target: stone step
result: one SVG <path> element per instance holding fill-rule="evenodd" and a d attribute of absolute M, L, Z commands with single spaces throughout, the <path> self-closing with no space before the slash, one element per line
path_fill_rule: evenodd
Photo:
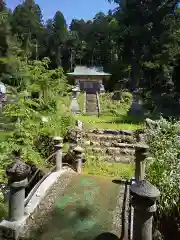
<path fill-rule="evenodd" d="M 111 129 L 113 130 L 109 129 L 94 129 L 87 131 L 86 134 L 94 134 L 99 135 L 103 135 L 107 134 L 105 135 L 117 136 L 121 135 L 132 136 L 135 134 L 135 131 L 129 130 L 115 130 Z"/>
<path fill-rule="evenodd" d="M 134 149 L 124 148 L 126 147 L 122 148 L 110 147 L 106 148 L 102 147 L 88 147 L 84 150 L 89 153 L 90 153 L 106 155 L 115 156 L 113 155 L 117 156 L 122 155 L 134 156 L 135 155 L 135 151 Z"/>
<path fill-rule="evenodd" d="M 98 157 L 103 161 L 105 161 L 111 163 L 118 163 L 129 164 L 133 164 L 135 159 L 135 157 L 133 156 L 122 156 L 124 155 L 119 156 L 115 156 L 111 157 L 113 156 L 107 156 L 109 155 L 103 156 L 102 155 Z M 88 158 L 92 159 L 95 157 L 92 155 L 93 156 L 89 155 Z"/>
<path fill-rule="evenodd" d="M 136 142 L 136 139 L 132 136 L 120 135 L 104 134 L 85 133 L 84 132 L 83 137 L 86 141 L 89 141 L 93 143 L 89 145 L 94 145 L 93 142 L 102 142 L 101 146 L 102 145 L 109 146 L 111 145 L 114 145 L 115 147 L 119 147 L 119 143 L 127 143 L 132 144 Z M 106 144 L 103 144 L 104 143 Z"/>
<path fill-rule="evenodd" d="M 86 115 L 90 116 L 93 115 L 98 115 L 98 111 L 92 111 L 94 112 L 86 111 Z"/>
<path fill-rule="evenodd" d="M 138 145 L 137 144 L 136 142 L 130 143 L 125 142 L 121 141 L 121 138 L 118 142 L 118 140 L 110 141 L 112 140 L 106 141 L 95 141 L 94 139 L 92 140 L 87 139 L 83 138 L 84 139 L 83 144 L 85 146 L 103 146 L 107 148 L 108 147 L 112 146 L 116 148 L 123 148 L 136 149 L 134 148 Z"/>

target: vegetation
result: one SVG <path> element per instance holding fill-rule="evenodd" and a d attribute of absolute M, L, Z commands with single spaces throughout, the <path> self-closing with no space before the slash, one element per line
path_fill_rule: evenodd
<path fill-rule="evenodd" d="M 148 109 L 163 114 L 167 117 L 172 116 L 179 116 L 180 88 L 179 80 L 180 68 L 180 9 L 178 5 L 178 0 L 137 1 L 131 0 L 126 1 L 114 0 L 117 4 L 117 8 L 113 11 L 109 11 L 106 15 L 101 12 L 96 14 L 93 20 L 88 21 L 73 19 L 68 30 L 65 18 L 61 12 L 57 11 L 53 19 L 44 22 L 40 7 L 34 0 L 25 0 L 11 12 L 2 0 L 0 7 L 0 80 L 10 87 L 12 97 L 16 96 L 19 101 L 7 105 L 1 121 L 5 123 L 5 118 L 10 121 L 11 130 L 6 133 L 0 133 L 0 180 L 5 182 L 4 175 L 6 166 L 11 162 L 11 151 L 20 149 L 25 160 L 32 161 L 41 166 L 45 166 L 45 160 L 51 151 L 52 136 L 57 135 L 65 135 L 69 127 L 74 124 L 74 119 L 68 111 L 70 101 L 69 86 L 64 74 L 68 71 L 72 71 L 74 66 L 78 64 L 97 65 L 103 65 L 105 71 L 112 73 L 112 79 L 105 83 L 106 90 L 117 92 L 121 89 L 127 89 L 126 92 L 120 93 L 120 101 L 112 100 L 112 94 L 102 96 L 100 100 L 103 113 L 101 117 L 77 116 L 84 121 L 86 127 L 135 129 L 142 127 L 142 119 L 132 119 L 127 115 L 132 98 L 131 90 L 135 88 L 141 89 L 141 94 Z M 159 187 L 162 195 L 158 206 L 159 216 L 174 217 L 175 220 L 179 213 L 179 142 L 179 122 L 169 122 L 165 120 L 161 120 L 157 129 L 148 132 L 148 140 L 153 159 L 148 168 L 148 177 L 152 183 Z M 128 169 L 123 168 L 117 169 L 113 166 L 106 166 L 98 159 L 94 159 L 92 171 L 88 170 L 88 162 L 85 168 L 87 172 L 112 176 L 117 173 L 121 176 L 131 176 L 132 168 Z M 83 108 L 83 97 L 81 94 L 79 100 L 81 111 Z M 48 121 L 42 121 L 43 117 L 48 117 Z"/>
<path fill-rule="evenodd" d="M 129 109 L 130 109 L 132 102 L 132 94 L 129 92 L 119 92 L 115 91 L 112 93 L 106 93 L 100 96 L 100 101 L 102 114 L 107 115 L 112 115 L 116 116 L 121 115 L 127 115 Z M 118 99 L 114 99 L 116 96 L 120 98 Z"/>
<path fill-rule="evenodd" d="M 109 115 L 107 116 L 103 115 L 99 117 L 97 116 L 77 116 L 76 118 L 82 121 L 83 121 L 85 129 L 107 129 L 122 130 L 120 129 L 129 130 L 134 130 L 143 128 L 143 124 L 141 122 L 140 124 L 136 123 L 132 123 L 132 119 L 127 117 L 126 116 L 126 121 L 128 118 L 129 122 L 129 123 L 124 121 L 124 115 L 117 117 Z"/>
<path fill-rule="evenodd" d="M 179 157 L 180 145 L 180 139 L 179 135 L 180 131 L 180 122 L 170 121 L 166 120 L 162 118 L 158 122 L 158 127 L 154 129 L 147 129 L 148 142 L 151 151 L 152 159 L 149 164 L 147 171 L 150 182 L 158 187 L 161 192 L 160 200 L 158 206 L 158 218 L 161 219 L 168 217 L 175 220 L 179 225 L 180 205 L 179 191 L 180 175 L 180 161 Z M 180 235 L 180 229 L 178 229 L 179 233 Z"/>
<path fill-rule="evenodd" d="M 179 152 L 180 142 L 179 136 L 180 126 L 180 122 L 169 122 L 164 119 L 158 120 L 159 126 L 154 130 L 147 130 L 148 137 L 148 141 L 153 159 L 150 164 L 148 170 L 148 176 L 150 180 L 160 188 L 160 190 L 163 190 L 161 194 L 161 205 L 160 212 L 164 211 L 171 214 L 171 208 L 178 207 L 179 203 L 179 198 L 178 196 L 179 190 L 180 174 L 179 176 L 180 168 Z M 167 150 L 168 147 L 168 152 Z"/>
<path fill-rule="evenodd" d="M 97 155 L 91 156 L 91 157 L 87 155 L 86 157 L 87 161 L 85 164 L 83 171 L 85 173 L 87 173 L 91 175 L 103 176 L 110 177 L 117 177 L 121 179 L 122 180 L 130 180 L 134 175 L 134 165 L 132 164 L 113 163 L 108 163 L 101 159 L 101 156 Z"/>
<path fill-rule="evenodd" d="M 61 69 L 49 70 L 48 65 L 49 61 L 45 59 L 42 61 L 29 61 L 26 65 L 22 63 L 21 70 L 24 74 L 23 82 L 20 87 L 21 89 L 18 93 L 18 101 L 15 103 L 10 103 L 5 106 L 4 116 L 10 119 L 13 130 L 10 132 L 7 140 L 1 142 L 1 156 L 0 158 L 1 162 L 0 166 L 1 172 L 0 176 L 3 177 L 7 164 L 12 161 L 10 155 L 12 151 L 21 149 L 22 157 L 27 161 L 31 161 L 42 167 L 44 164 L 44 159 L 48 157 L 53 149 L 51 148 L 52 142 L 52 138 L 56 135 L 64 136 L 68 132 L 68 127 L 73 124 L 73 118 L 67 109 L 60 96 L 67 90 L 67 84 Z M 34 93 L 37 93 L 41 96 L 37 98 L 32 98 Z M 47 118 L 47 122 L 43 122 L 43 117 Z M 27 97 L 27 92 L 31 96 L 31 98 Z"/>
<path fill-rule="evenodd" d="M 180 57 L 179 53 L 180 47 L 180 12 L 178 6 L 178 0 L 163 1 L 165 0 L 146 2 L 129 0 L 124 4 L 118 0 L 114 0 L 118 7 L 113 11 L 109 11 L 107 15 L 100 12 L 96 14 L 92 20 L 87 21 L 83 20 L 73 19 L 68 30 L 66 20 L 61 12 L 57 11 L 53 19 L 50 19 L 44 22 L 40 7 L 34 0 L 26 0 L 15 8 L 13 12 L 7 9 L 3 3 L 0 12 L 1 10 L 1 33 L 0 46 L 2 50 L 0 54 L 1 58 L 9 56 L 14 64 L 1 64 L 0 73 L 3 81 L 11 85 L 19 85 L 20 79 L 14 76 L 19 74 L 19 70 L 14 72 L 15 65 L 18 67 L 17 59 L 11 56 L 15 52 L 21 56 L 23 51 L 28 59 L 35 60 L 42 60 L 45 56 L 50 59 L 50 68 L 54 69 L 61 66 L 65 72 L 73 70 L 74 65 L 81 64 L 85 64 L 90 65 L 94 64 L 103 66 L 105 71 L 112 73 L 112 77 L 110 81 L 105 82 L 106 90 L 118 90 L 121 88 L 126 88 L 131 91 L 134 88 L 143 88 L 142 94 L 149 108 L 156 108 L 157 112 L 162 112 L 165 114 L 177 114 L 179 107 L 179 83 L 178 79 L 180 62 Z"/>

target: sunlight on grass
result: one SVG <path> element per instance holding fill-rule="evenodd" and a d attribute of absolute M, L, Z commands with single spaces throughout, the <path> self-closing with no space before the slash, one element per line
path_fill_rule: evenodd
<path fill-rule="evenodd" d="M 95 116 L 85 116 L 80 115 L 76 116 L 77 119 L 83 121 L 85 129 L 93 129 L 97 128 L 102 129 L 112 129 L 116 130 L 120 129 L 127 130 L 134 130 L 139 129 L 143 127 L 143 124 L 134 123 L 130 123 L 130 118 L 128 123 L 125 123 L 124 120 L 119 117 L 107 116 L 99 116 L 101 117 Z"/>
<path fill-rule="evenodd" d="M 113 163 L 109 163 L 104 161 L 100 156 L 88 156 L 86 157 L 87 161 L 84 166 L 83 172 L 86 174 L 102 176 L 109 177 L 118 177 L 125 180 L 127 179 L 131 179 L 134 175 L 134 165 L 132 164 Z"/>

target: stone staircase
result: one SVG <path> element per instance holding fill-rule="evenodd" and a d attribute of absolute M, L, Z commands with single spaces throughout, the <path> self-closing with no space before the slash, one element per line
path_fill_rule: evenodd
<path fill-rule="evenodd" d="M 137 142 L 134 132 L 128 131 L 98 131 L 98 133 L 95 129 L 94 131 L 90 131 L 83 134 L 82 139 L 83 137 L 83 143 L 86 153 L 90 156 L 100 156 L 104 161 L 122 163 L 132 163 L 134 162 L 135 154 L 135 146 Z"/>
<path fill-rule="evenodd" d="M 98 110 L 99 112 L 97 97 L 96 93 L 86 93 L 86 107 L 85 111 L 86 109 L 86 114 L 91 115 L 98 115 Z"/>

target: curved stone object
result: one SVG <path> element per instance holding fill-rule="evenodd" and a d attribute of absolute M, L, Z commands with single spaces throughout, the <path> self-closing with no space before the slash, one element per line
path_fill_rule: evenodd
<path fill-rule="evenodd" d="M 146 180 L 141 180 L 143 181 L 140 181 L 134 184 L 132 184 L 130 189 L 132 193 L 133 194 L 134 194 L 140 197 L 151 199 L 153 200 L 158 198 L 160 195 L 160 191 L 154 186 Z"/>
<path fill-rule="evenodd" d="M 75 147 L 73 150 L 76 154 L 80 154 L 84 153 L 84 149 L 79 146 Z"/>
<path fill-rule="evenodd" d="M 16 182 L 21 181 L 27 178 L 27 177 L 30 172 L 30 166 L 29 166 L 25 163 L 19 159 L 17 160 L 16 161 L 16 162 L 9 165 L 6 171 L 6 173 L 9 178 L 12 182 Z"/>

